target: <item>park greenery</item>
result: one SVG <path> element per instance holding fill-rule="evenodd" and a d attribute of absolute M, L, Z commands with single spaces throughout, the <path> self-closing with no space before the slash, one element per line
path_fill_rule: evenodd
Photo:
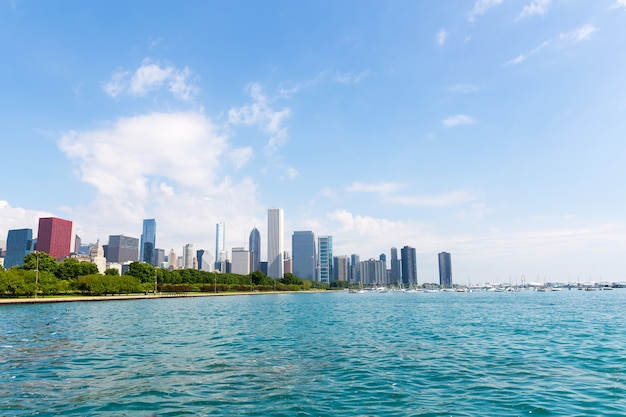
<path fill-rule="evenodd" d="M 7 270 L 0 268 L 0 297 L 32 297 L 84 295 L 107 295 L 149 293 L 184 293 L 195 292 L 214 293 L 237 292 L 292 291 L 304 291 L 314 289 L 329 289 L 329 285 L 302 279 L 288 272 L 280 279 L 272 279 L 259 270 L 247 275 L 201 271 L 190 269 L 169 270 L 155 267 L 143 262 L 132 262 L 124 275 L 120 276 L 117 269 L 107 269 L 104 274 L 100 274 L 96 265 L 87 261 L 81 261 L 75 258 L 67 258 L 60 262 L 46 253 L 38 252 L 25 255 L 23 267 L 13 267 Z M 332 288 L 341 288 L 334 284 Z"/>

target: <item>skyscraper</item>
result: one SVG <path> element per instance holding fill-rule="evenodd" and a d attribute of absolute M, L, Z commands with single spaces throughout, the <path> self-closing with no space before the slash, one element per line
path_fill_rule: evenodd
<path fill-rule="evenodd" d="M 183 248 L 183 268 L 186 269 L 193 269 L 194 266 L 193 261 L 194 256 L 193 255 L 193 244 L 189 243 L 190 244 L 186 244 Z"/>
<path fill-rule="evenodd" d="M 444 252 L 438 253 L 439 268 L 440 286 L 444 288 L 452 288 L 451 258 L 450 253 Z"/>
<path fill-rule="evenodd" d="M 274 278 L 282 278 L 284 274 L 283 254 L 284 250 L 284 239 L 283 235 L 284 221 L 284 214 L 282 209 L 278 208 L 270 208 L 268 212 L 268 276 Z"/>
<path fill-rule="evenodd" d="M 417 267 L 416 252 L 414 248 L 408 246 L 404 246 L 401 250 L 402 283 L 402 284 L 406 286 L 417 285 Z"/>
<path fill-rule="evenodd" d="M 226 261 L 225 242 L 225 222 L 218 222 L 216 225 L 216 234 L 215 257 L 215 268 L 222 271 L 222 262 Z"/>
<path fill-rule="evenodd" d="M 390 264 L 391 271 L 391 280 L 390 284 L 397 285 L 401 283 L 401 263 L 398 257 L 397 247 L 391 247 L 391 266 Z"/>
<path fill-rule="evenodd" d="M 24 266 L 24 257 L 31 252 L 33 244 L 32 239 L 32 229 L 18 229 L 16 230 L 9 230 L 7 235 L 6 252 L 4 262 L 4 268 L 8 269 L 14 266 Z"/>
<path fill-rule="evenodd" d="M 362 283 L 360 275 L 359 265 L 360 261 L 360 256 L 357 254 L 352 254 L 350 258 L 350 282 L 353 283 Z"/>
<path fill-rule="evenodd" d="M 120 264 L 128 261 L 137 261 L 139 258 L 139 239 L 122 235 L 109 235 L 108 247 L 106 253 L 108 263 L 109 262 L 120 263 Z"/>
<path fill-rule="evenodd" d="M 47 253 L 53 257 L 59 259 L 69 257 L 73 249 L 74 243 L 73 223 L 71 221 L 53 217 L 48 218 L 39 218 L 39 224 L 36 250 Z"/>
<path fill-rule="evenodd" d="M 311 280 L 311 281 L 315 280 L 316 257 L 315 242 L 315 238 L 312 231 L 294 231 L 292 237 L 292 260 L 293 274 L 302 279 Z"/>
<path fill-rule="evenodd" d="M 251 264 L 250 266 L 251 272 L 256 272 L 254 271 L 260 270 L 260 264 L 261 260 L 260 256 L 261 250 L 261 238 L 260 233 L 256 227 L 254 227 L 250 234 L 249 239 L 250 262 Z"/>
<path fill-rule="evenodd" d="M 320 236 L 318 239 L 318 268 L 317 266 L 318 274 L 318 281 L 322 283 L 330 283 L 333 278 L 333 253 L 332 236 Z"/>
<path fill-rule="evenodd" d="M 231 259 L 232 263 L 231 268 L 231 272 L 234 274 L 246 275 L 250 273 L 250 252 L 242 247 L 233 247 L 232 250 L 232 257 Z"/>
<path fill-rule="evenodd" d="M 333 262 L 333 279 L 336 281 L 348 281 L 349 271 L 349 257 L 344 255 L 334 257 Z"/>
<path fill-rule="evenodd" d="M 145 262 L 151 265 L 157 265 L 156 260 L 155 252 L 156 246 L 156 219 L 143 219 L 143 226 L 141 238 L 140 251 L 140 262 Z"/>

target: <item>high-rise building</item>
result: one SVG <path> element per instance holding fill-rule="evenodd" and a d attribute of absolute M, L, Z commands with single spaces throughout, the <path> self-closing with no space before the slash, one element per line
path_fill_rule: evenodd
<path fill-rule="evenodd" d="M 107 261 L 104 255 L 104 251 L 100 243 L 99 238 L 96 244 L 90 247 L 90 261 L 96 265 L 100 274 L 104 274 L 106 270 L 106 265 Z"/>
<path fill-rule="evenodd" d="M 282 278 L 284 274 L 284 264 L 283 260 L 284 244 L 283 230 L 284 226 L 284 214 L 282 209 L 278 208 L 272 208 L 268 210 L 268 276 L 272 278 Z"/>
<path fill-rule="evenodd" d="M 322 283 L 331 283 L 333 276 L 333 253 L 332 236 L 320 236 L 318 239 L 318 265 L 317 269 L 318 275 L 318 281 Z"/>
<path fill-rule="evenodd" d="M 248 275 L 250 272 L 250 252 L 242 247 L 233 247 L 232 250 L 232 258 L 231 271 L 233 274 Z"/>
<path fill-rule="evenodd" d="M 106 252 L 107 261 L 123 264 L 122 263 L 130 261 L 137 261 L 139 258 L 139 239 L 122 235 L 111 235 L 110 234 Z"/>
<path fill-rule="evenodd" d="M 334 257 L 333 262 L 333 277 L 335 281 L 348 281 L 349 271 L 349 257 L 344 255 L 343 255 L 341 256 Z"/>
<path fill-rule="evenodd" d="M 75 242 L 74 237 L 73 223 L 71 221 L 53 217 L 47 218 L 39 218 L 39 225 L 36 250 L 47 253 L 57 259 L 62 259 L 70 256 L 74 248 L 73 247 Z"/>
<path fill-rule="evenodd" d="M 156 219 L 143 219 L 143 226 L 140 247 L 140 255 L 139 262 L 145 262 L 151 265 L 157 266 L 158 265 L 155 252 L 156 246 Z"/>
<path fill-rule="evenodd" d="M 414 247 L 404 246 L 401 250 L 402 283 L 402 284 L 406 286 L 417 285 L 417 266 L 416 251 Z"/>
<path fill-rule="evenodd" d="M 193 253 L 193 244 L 189 243 L 190 244 L 186 244 L 183 248 L 183 268 L 186 269 L 193 269 L 194 266 L 193 261 L 194 258 Z"/>
<path fill-rule="evenodd" d="M 439 269 L 440 286 L 444 288 L 452 288 L 452 279 L 451 262 L 451 258 L 450 253 L 444 252 L 438 253 Z"/>
<path fill-rule="evenodd" d="M 360 257 L 358 254 L 352 254 L 350 258 L 350 279 L 349 279 L 351 283 L 362 283 L 361 279 L 360 278 L 360 273 L 359 269 Z"/>
<path fill-rule="evenodd" d="M 14 266 L 24 266 L 24 257 L 31 252 L 33 248 L 32 233 L 32 229 L 18 229 L 16 230 L 9 230 L 7 237 L 6 250 L 4 262 L 4 268 L 8 269 Z"/>
<path fill-rule="evenodd" d="M 225 243 L 225 222 L 220 222 L 216 224 L 216 236 L 215 255 L 216 265 L 219 261 L 220 263 L 226 260 Z"/>
<path fill-rule="evenodd" d="M 394 285 L 398 285 L 402 282 L 401 279 L 401 263 L 398 257 L 397 247 L 391 247 L 391 263 L 390 267 L 391 269 L 390 284 Z"/>
<path fill-rule="evenodd" d="M 251 267 L 250 265 L 251 272 L 256 272 L 254 271 L 260 270 L 260 264 L 261 260 L 260 256 L 261 252 L 261 237 L 260 233 L 256 227 L 254 227 L 250 234 L 249 239 L 249 243 L 250 259 Z"/>
<path fill-rule="evenodd" d="M 210 272 L 214 270 L 214 260 L 213 256 L 211 252 L 206 250 L 198 250 L 196 253 L 198 265 L 198 270 Z"/>
<path fill-rule="evenodd" d="M 385 267 L 383 261 L 372 258 L 370 259 L 359 263 L 360 276 L 362 284 L 373 285 L 385 285 Z"/>
<path fill-rule="evenodd" d="M 177 255 L 174 250 L 172 247 L 168 255 L 168 269 L 170 270 L 174 270 L 178 269 L 177 266 Z"/>
<path fill-rule="evenodd" d="M 315 238 L 312 231 L 294 231 L 292 235 L 292 260 L 293 274 L 299 278 L 313 281 L 316 277 L 315 273 L 316 267 L 316 259 Z"/>

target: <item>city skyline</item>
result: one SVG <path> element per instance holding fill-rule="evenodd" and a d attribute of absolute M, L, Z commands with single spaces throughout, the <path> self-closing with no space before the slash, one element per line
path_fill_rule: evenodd
<path fill-rule="evenodd" d="M 215 224 L 223 220 L 228 226 L 225 248 L 244 247 L 253 225 L 267 237 L 267 207 L 285 209 L 284 239 L 297 230 L 313 230 L 317 236 L 333 236 L 333 252 L 367 258 L 407 245 L 415 248 L 420 280 L 438 281 L 438 252 L 453 253 L 455 276 L 473 282 L 517 280 L 621 281 L 626 240 L 625 199 L 619 192 L 626 154 L 622 138 L 626 125 L 625 49 L 626 5 L 623 0 L 584 2 L 463 0 L 456 2 L 322 2 L 220 3 L 192 1 L 185 7 L 143 1 L 70 4 L 54 1 L 41 3 L 7 2 L 0 4 L 3 94 L 3 172 L 29 174 L 5 181 L 0 201 L 0 236 L 4 240 L 9 229 L 37 228 L 38 217 L 71 218 L 83 242 L 105 241 L 110 234 L 139 237 L 142 219 L 158 219 L 158 248 L 180 252 L 187 242 L 214 254 Z M 261 253 L 267 254 L 267 239 L 261 240 Z"/>

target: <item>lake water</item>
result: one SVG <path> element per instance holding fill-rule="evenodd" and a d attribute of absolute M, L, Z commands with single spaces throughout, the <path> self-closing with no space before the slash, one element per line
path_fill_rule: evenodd
<path fill-rule="evenodd" d="M 566 289 L 562 292 L 476 293 L 397 293 L 375 294 L 318 293 L 17 305 L 0 305 L 0 416 L 13 416 L 267 416 L 626 416 L 626 290 L 588 292 Z"/>

